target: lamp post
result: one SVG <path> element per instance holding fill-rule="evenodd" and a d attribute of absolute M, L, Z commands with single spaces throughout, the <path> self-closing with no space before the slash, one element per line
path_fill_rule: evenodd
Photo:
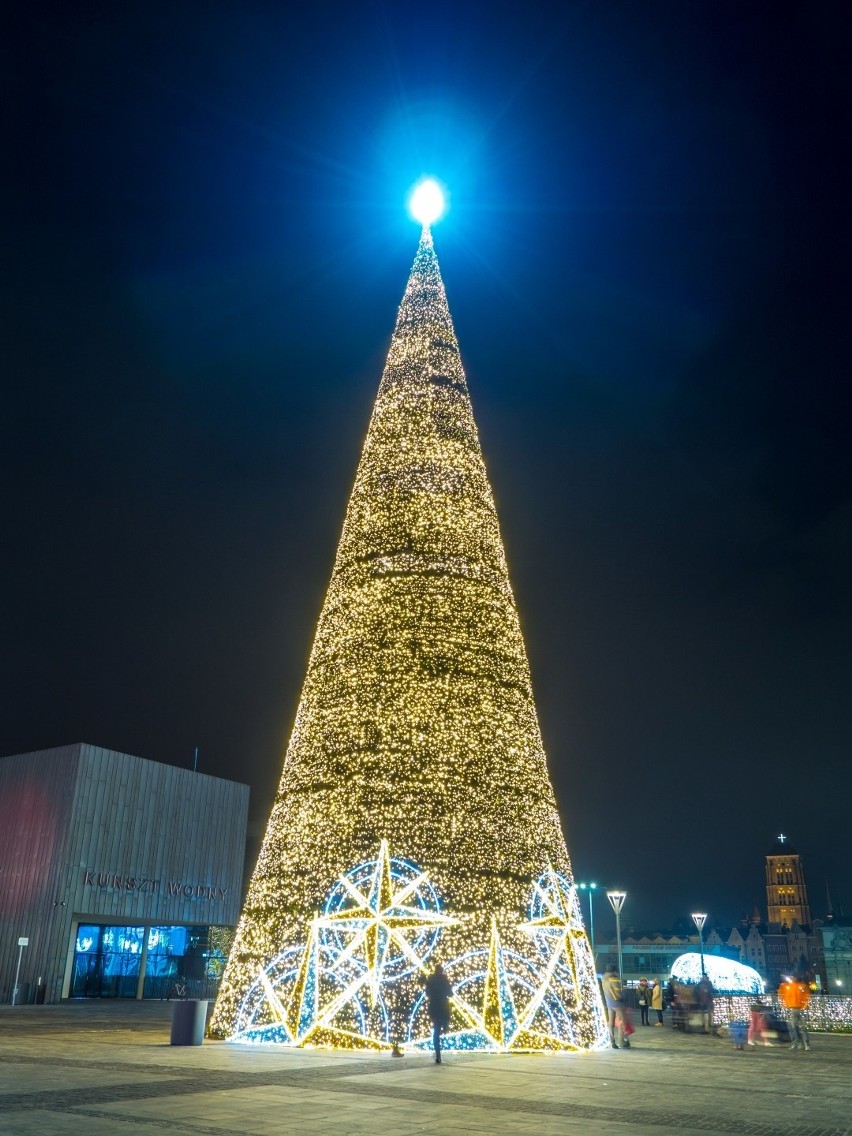
<path fill-rule="evenodd" d="M 622 950 L 620 924 L 620 915 L 627 893 L 623 891 L 607 891 L 607 897 L 611 905 L 616 917 L 617 948 L 618 954 L 618 966 L 619 980 L 623 981 L 622 970 Z"/>
<path fill-rule="evenodd" d="M 589 896 L 589 914 L 590 944 L 593 958 L 593 962 L 596 967 L 596 957 L 594 937 L 593 898 L 594 893 L 597 888 L 597 884 L 593 882 L 588 883 L 582 882 L 577 885 L 580 890 L 588 890 Z"/>
<path fill-rule="evenodd" d="M 703 940 L 703 928 L 707 917 L 707 913 L 692 913 L 691 917 L 697 928 L 699 933 L 701 971 L 702 977 L 706 974 L 704 961 Z"/>

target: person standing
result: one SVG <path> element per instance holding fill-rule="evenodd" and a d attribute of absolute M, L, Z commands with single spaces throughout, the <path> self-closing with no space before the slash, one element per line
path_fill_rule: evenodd
<path fill-rule="evenodd" d="M 612 1048 L 619 1049 L 619 1039 L 624 1048 L 630 1048 L 630 1043 L 623 1033 L 624 1014 L 622 984 L 614 965 L 610 964 L 607 968 L 601 984 L 608 1015 Z"/>
<path fill-rule="evenodd" d="M 640 1024 L 644 1026 L 650 1025 L 649 1018 L 649 1012 L 651 997 L 651 991 L 647 979 L 643 977 L 640 979 L 636 994 L 637 996 L 637 1002 L 640 1012 Z"/>
<path fill-rule="evenodd" d="M 677 1030 L 679 1017 L 678 994 L 678 984 L 673 976 L 670 978 L 665 991 L 665 1004 L 672 1010 L 671 1019 L 672 1028 Z"/>
<path fill-rule="evenodd" d="M 749 1022 L 747 1036 L 747 1042 L 748 1046 L 754 1047 L 761 1041 L 768 1045 L 768 1041 L 764 1039 L 765 1025 L 765 1008 L 759 1000 L 757 1000 L 749 1006 Z"/>
<path fill-rule="evenodd" d="M 705 972 L 696 987 L 697 1006 L 702 1020 L 702 1032 L 706 1034 L 714 1034 L 714 989 L 709 978 Z"/>
<path fill-rule="evenodd" d="M 433 1044 L 436 1063 L 441 1063 L 441 1034 L 449 1029 L 451 1013 L 450 1006 L 450 999 L 452 995 L 452 987 L 440 962 L 435 965 L 433 972 L 425 982 L 425 992 L 427 1000 L 427 1011 L 433 1026 Z"/>
<path fill-rule="evenodd" d="M 792 1051 L 802 1047 L 807 1052 L 810 1048 L 810 1041 L 808 1032 L 802 1021 L 802 1015 L 809 1005 L 810 997 L 810 992 L 806 983 L 797 977 L 785 977 L 778 990 L 779 999 L 788 1011 L 788 1024 Z"/>
<path fill-rule="evenodd" d="M 650 995 L 651 999 L 651 1008 L 657 1012 L 657 1019 L 655 1026 L 663 1027 L 663 1014 L 664 1004 L 663 989 L 659 980 L 655 978 L 652 986 Z"/>

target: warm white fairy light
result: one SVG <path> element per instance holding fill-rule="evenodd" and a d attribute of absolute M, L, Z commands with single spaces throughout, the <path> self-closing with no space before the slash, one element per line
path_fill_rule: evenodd
<path fill-rule="evenodd" d="M 802 1019 L 808 1030 L 831 1032 L 852 1032 L 852 998 L 827 995 L 813 996 L 807 1008 L 802 1013 Z M 714 998 L 714 1022 L 727 1025 L 733 1022 L 747 1022 L 751 1006 L 755 1004 L 755 996 L 720 996 Z M 787 1009 L 776 995 L 772 994 L 758 999 L 763 1006 L 784 1019 L 787 1015 Z"/>
<path fill-rule="evenodd" d="M 524 645 L 462 364 L 430 233 L 425 227 L 403 298 L 345 520 L 329 587 L 322 610 L 277 796 L 212 1019 L 213 1033 L 232 1035 L 245 997 L 276 958 L 291 977 L 297 955 L 281 955 L 313 941 L 318 955 L 328 949 L 318 937 L 317 913 L 336 881 L 373 856 L 381 841 L 429 874 L 454 922 L 441 928 L 441 956 L 453 961 L 490 951 L 496 930 L 503 959 L 530 957 L 531 933 L 520 926 L 533 882 L 550 869 L 572 887 L 571 870 L 543 751 Z M 600 1042 L 599 997 L 592 968 L 581 967 L 572 1010 L 563 1041 L 586 1048 Z M 362 1044 L 364 1031 L 353 1018 L 350 1029 L 311 1042 Z M 464 967 L 458 965 L 453 984 L 462 983 Z M 291 1043 L 300 1028 L 289 1021 Z M 380 995 L 373 974 L 371 998 Z"/>

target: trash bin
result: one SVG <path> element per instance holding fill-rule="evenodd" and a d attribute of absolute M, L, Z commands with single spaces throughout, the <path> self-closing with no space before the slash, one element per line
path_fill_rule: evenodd
<path fill-rule="evenodd" d="M 174 1002 L 172 1015 L 170 1045 L 201 1045 L 204 1037 L 208 1004 L 208 1000 L 188 999 Z"/>

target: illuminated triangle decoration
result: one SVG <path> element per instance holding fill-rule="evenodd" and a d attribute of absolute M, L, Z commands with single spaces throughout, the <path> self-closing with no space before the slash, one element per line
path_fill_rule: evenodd
<path fill-rule="evenodd" d="M 592 1049 L 608 1042 L 604 1016 L 543 747 L 524 642 L 460 353 L 430 232 L 424 228 L 400 307 L 319 620 L 277 793 L 212 1018 L 213 1035 L 282 1044 L 374 1047 L 426 1045 L 430 1034 L 423 995 L 423 979 L 439 957 L 454 987 L 449 1047 L 491 1049 Z"/>

